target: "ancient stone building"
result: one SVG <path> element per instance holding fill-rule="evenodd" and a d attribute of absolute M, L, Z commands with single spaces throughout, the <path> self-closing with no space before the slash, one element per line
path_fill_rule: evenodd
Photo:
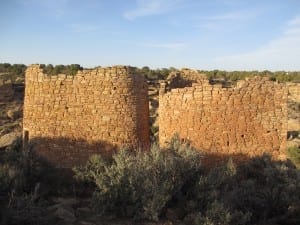
<path fill-rule="evenodd" d="M 288 129 L 289 133 L 294 134 L 298 133 L 300 130 L 300 83 L 287 83 L 288 91 Z"/>
<path fill-rule="evenodd" d="M 169 75 L 166 80 L 168 82 L 166 82 L 168 90 L 176 88 L 182 88 L 192 86 L 192 84 L 198 82 L 202 82 L 202 80 L 206 79 L 206 75 L 190 69 L 185 68 L 178 71 L 172 71 Z"/>
<path fill-rule="evenodd" d="M 36 153 L 59 167 L 71 167 L 85 162 L 90 155 L 97 153 L 104 155 L 109 155 L 121 146 L 140 147 L 149 147 L 149 112 L 146 80 L 142 77 L 136 74 L 132 67 L 118 66 L 79 71 L 75 76 L 61 74 L 54 76 L 49 76 L 37 65 L 32 65 L 26 70 L 23 130 Z M 298 96 L 299 87 L 273 82 L 265 78 L 255 78 L 238 82 L 234 87 L 229 87 L 221 83 L 212 85 L 204 76 L 196 71 L 185 69 L 171 74 L 167 81 L 161 83 L 159 98 L 159 137 L 160 145 L 164 147 L 174 134 L 178 133 L 181 139 L 190 141 L 193 146 L 211 156 L 212 161 L 223 160 L 226 155 L 241 158 L 258 156 L 267 153 L 280 160 L 285 157 L 287 129 L 287 106 L 288 88 L 291 96 Z"/>
<path fill-rule="evenodd" d="M 29 144 L 33 146 L 34 152 L 43 157 L 55 165 L 61 167 L 71 167 L 85 162 L 90 155 L 97 153 L 110 155 L 117 147 L 125 146 L 144 147 L 149 146 L 148 104 L 147 83 L 143 77 L 135 74 L 133 68 L 124 66 L 118 66 L 79 71 L 75 76 L 61 74 L 54 76 L 49 76 L 43 72 L 39 65 L 33 65 L 27 68 L 25 80 L 26 86 L 25 91 L 23 128 L 25 133 L 28 133 Z"/>
<path fill-rule="evenodd" d="M 220 84 L 216 85 L 211 85 L 207 79 L 200 79 L 189 87 L 169 89 L 166 83 L 161 84 L 159 100 L 159 135 L 160 145 L 165 145 L 175 133 L 179 134 L 180 138 L 191 141 L 192 145 L 208 154 L 213 156 L 214 160 L 223 159 L 223 156 L 239 156 L 239 158 L 256 156 L 261 155 L 265 152 L 270 154 L 275 158 L 284 158 L 285 154 L 287 127 L 287 90 L 286 85 L 270 81 L 266 78 L 255 78 L 238 82 L 235 87 L 225 88 Z"/>

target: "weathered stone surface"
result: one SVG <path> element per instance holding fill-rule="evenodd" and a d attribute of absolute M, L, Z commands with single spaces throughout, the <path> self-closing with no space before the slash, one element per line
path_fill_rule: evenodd
<path fill-rule="evenodd" d="M 79 200 L 75 198 L 62 198 L 58 197 L 58 198 L 53 199 L 53 201 L 60 205 L 66 206 L 70 206 L 73 207 L 75 205 L 79 204 Z"/>
<path fill-rule="evenodd" d="M 61 207 L 57 209 L 53 214 L 60 219 L 68 223 L 73 223 L 77 220 L 76 219 L 74 212 L 72 210 L 64 208 L 65 207 Z"/>
<path fill-rule="evenodd" d="M 81 207 L 76 209 L 76 214 L 82 216 L 86 216 L 91 214 L 94 212 L 88 207 Z"/>
<path fill-rule="evenodd" d="M 164 146 L 171 138 L 177 132 L 181 139 L 191 141 L 194 146 L 212 157 L 216 160 L 222 156 L 233 156 L 244 155 L 248 157 L 252 157 L 260 155 L 266 152 L 277 158 L 283 159 L 285 156 L 287 127 L 287 95 L 288 93 L 286 85 L 270 81 L 264 78 L 256 78 L 245 81 L 239 82 L 236 87 L 228 88 L 223 88 L 219 85 L 211 85 L 208 81 L 200 80 L 188 87 L 173 89 L 170 91 L 161 90 L 159 98 L 159 137 L 160 145 Z"/>
<path fill-rule="evenodd" d="M 289 99 L 296 102 L 300 102 L 300 83 L 287 83 L 288 89 Z"/>
<path fill-rule="evenodd" d="M 7 117 L 12 120 L 15 120 L 21 117 L 22 111 L 21 112 L 20 108 L 16 107 L 18 108 L 8 110 L 7 113 Z"/>
<path fill-rule="evenodd" d="M 23 129 L 29 131 L 29 142 L 34 144 L 34 150 L 41 156 L 45 158 L 56 166 L 68 168 L 84 163 L 93 154 L 97 154 L 110 155 L 117 147 L 126 146 L 149 146 L 149 127 L 148 120 L 149 110 L 148 105 L 147 84 L 144 77 L 134 74 L 134 68 L 123 66 L 118 66 L 79 71 L 75 76 L 69 76 L 63 75 L 51 76 L 45 75 L 39 65 L 33 65 L 27 68 L 25 77 L 26 83 L 24 105 L 24 110 Z"/>
<path fill-rule="evenodd" d="M 8 133 L 0 137 L 0 148 L 4 148 L 11 145 L 12 144 L 16 141 L 21 137 L 21 134 L 18 132 L 11 132 L 9 133 Z"/>

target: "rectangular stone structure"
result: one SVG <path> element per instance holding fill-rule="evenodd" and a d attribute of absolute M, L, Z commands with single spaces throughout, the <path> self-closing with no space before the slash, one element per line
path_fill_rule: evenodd
<path fill-rule="evenodd" d="M 192 145 L 215 160 L 222 160 L 228 156 L 244 158 L 260 156 L 264 153 L 268 153 L 276 159 L 285 159 L 287 131 L 287 97 L 288 91 L 285 84 L 270 81 L 266 78 L 257 77 L 244 81 L 239 81 L 235 87 L 223 88 L 222 85 L 212 85 L 206 80 L 200 81 L 195 83 L 190 87 L 170 89 L 169 91 L 161 90 L 159 98 L 159 141 L 161 146 L 165 146 L 176 132 L 181 139 L 190 141 Z"/>

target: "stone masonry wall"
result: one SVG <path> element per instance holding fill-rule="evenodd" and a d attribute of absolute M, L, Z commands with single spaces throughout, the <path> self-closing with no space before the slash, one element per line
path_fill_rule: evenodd
<path fill-rule="evenodd" d="M 176 132 L 179 134 L 180 138 L 191 141 L 193 146 L 209 155 L 214 155 L 215 160 L 224 158 L 221 156 L 241 156 L 252 157 L 262 155 L 265 151 L 277 159 L 285 157 L 285 152 L 287 129 L 287 89 L 285 85 L 269 81 L 265 78 L 254 78 L 254 79 L 238 82 L 237 86 L 232 88 L 222 88 L 221 85 L 213 85 L 209 84 L 208 80 L 192 84 L 192 87 L 178 88 L 167 92 L 165 91 L 166 85 L 162 83 L 159 98 L 159 135 L 160 145 L 164 146 Z"/>
<path fill-rule="evenodd" d="M 206 75 L 204 74 L 199 73 L 198 71 L 184 68 L 179 71 L 175 71 L 171 72 L 167 78 L 167 89 L 180 88 L 192 86 L 192 83 L 198 82 L 202 82 L 202 80 L 206 79 Z"/>
<path fill-rule="evenodd" d="M 290 100 L 296 102 L 300 103 L 300 83 L 287 83 L 289 96 L 288 96 Z"/>
<path fill-rule="evenodd" d="M 300 131 L 300 83 L 287 83 L 288 89 L 288 131 L 292 131 L 292 132 L 296 131 L 296 132 Z"/>
<path fill-rule="evenodd" d="M 33 144 L 34 151 L 58 167 L 71 167 L 85 162 L 90 155 L 97 153 L 109 155 L 118 147 L 124 146 L 145 147 L 149 146 L 149 131 L 148 118 L 149 112 L 148 105 L 147 84 L 145 79 L 141 76 L 134 74 L 134 70 L 130 67 L 120 66 L 79 71 L 75 76 L 70 76 L 63 74 L 52 76 L 45 75 L 39 65 L 33 65 L 27 68 L 25 81 L 26 83 L 24 105 L 24 111 L 23 130 L 29 133 L 29 143 Z"/>

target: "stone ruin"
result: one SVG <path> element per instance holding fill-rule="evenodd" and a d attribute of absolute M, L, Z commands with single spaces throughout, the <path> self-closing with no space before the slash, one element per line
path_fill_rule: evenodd
<path fill-rule="evenodd" d="M 23 126 L 26 143 L 32 144 L 34 152 L 43 157 L 56 166 L 69 168 L 83 163 L 93 154 L 109 155 L 121 146 L 148 148 L 150 144 L 149 123 L 149 112 L 147 86 L 146 80 L 137 74 L 133 68 L 125 66 L 118 66 L 79 71 L 74 77 L 63 74 L 52 76 L 43 73 L 39 65 L 31 65 L 26 72 L 26 80 Z M 159 144 L 164 147 L 176 132 L 182 140 L 188 140 L 196 148 L 203 151 L 215 161 L 222 160 L 225 156 L 254 157 L 266 153 L 270 154 L 277 159 L 283 159 L 285 155 L 287 128 L 287 85 L 270 81 L 265 78 L 256 78 L 238 82 L 235 87 L 225 87 L 220 84 L 213 85 L 203 76 L 196 71 L 185 69 L 172 75 L 168 83 L 162 81 L 159 93 Z"/>
<path fill-rule="evenodd" d="M 25 80 L 26 86 L 25 90 L 24 109 L 23 130 L 30 145 L 32 143 L 34 152 L 46 159 L 53 164 L 62 167 L 70 167 L 84 163 L 92 154 L 110 155 L 116 149 L 123 146 L 144 148 L 149 146 L 149 126 L 148 122 L 149 112 L 148 105 L 147 84 L 144 78 L 134 73 L 134 68 L 123 66 L 118 66 L 79 71 L 75 76 L 70 76 L 63 74 L 59 74 L 55 76 L 45 75 L 39 65 L 33 65 L 27 68 Z"/>
<path fill-rule="evenodd" d="M 266 78 L 257 77 L 244 81 L 239 81 L 235 87 L 224 87 L 220 84 L 213 85 L 205 78 L 197 80 L 187 87 L 176 88 L 176 84 L 172 84 L 174 88 L 169 88 L 167 83 L 163 82 L 161 86 L 159 100 L 159 141 L 161 146 L 164 146 L 171 138 L 176 133 L 184 140 L 190 141 L 193 146 L 205 152 L 214 161 L 219 160 L 223 160 L 224 156 L 231 156 L 240 159 L 247 157 L 253 157 L 261 155 L 265 153 L 271 154 L 276 160 L 285 158 L 287 127 L 287 89 L 285 84 L 278 83 L 270 81 Z M 193 75 L 197 71 L 190 71 Z"/>

